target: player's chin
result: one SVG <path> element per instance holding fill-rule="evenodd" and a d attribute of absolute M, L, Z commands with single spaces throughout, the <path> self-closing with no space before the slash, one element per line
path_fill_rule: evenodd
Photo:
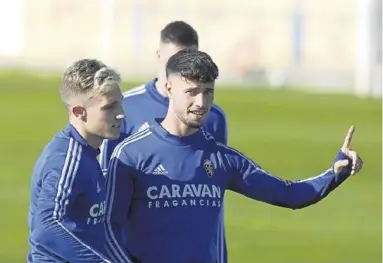
<path fill-rule="evenodd" d="M 105 135 L 104 137 L 107 139 L 118 139 L 120 136 L 120 128 L 113 128 L 109 130 L 108 130 Z"/>
<path fill-rule="evenodd" d="M 188 121 L 188 125 L 190 128 L 194 128 L 197 129 L 203 126 L 204 122 L 202 118 L 202 120 L 193 120 L 189 119 Z"/>

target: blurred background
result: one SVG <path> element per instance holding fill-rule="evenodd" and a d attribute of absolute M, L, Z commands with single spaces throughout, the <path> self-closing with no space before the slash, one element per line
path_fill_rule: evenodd
<path fill-rule="evenodd" d="M 84 0 L 80 1 L 72 0 L 0 0 L 4 3 L 0 11 L 0 32 L 2 39 L 0 46 L 0 66 L 55 70 L 61 70 L 78 57 L 97 57 L 117 67 L 128 80 L 152 76 L 156 68 L 154 53 L 159 42 L 159 31 L 170 21 L 179 19 L 187 21 L 196 28 L 200 36 L 201 48 L 211 54 L 220 66 L 222 81 L 270 84 L 274 86 L 313 86 L 320 90 L 336 90 L 381 95 L 382 47 L 382 0 L 270 0 L 252 1 L 220 0 L 201 1 L 189 0 Z"/>
<path fill-rule="evenodd" d="M 63 70 L 75 60 L 86 57 L 99 58 L 122 73 L 125 90 L 152 79 L 157 72 L 155 52 L 159 42 L 159 32 L 168 23 L 175 20 L 184 20 L 196 29 L 200 37 L 200 49 L 209 53 L 221 68 L 215 101 L 226 111 L 229 125 L 229 144 L 255 159 L 262 167 L 283 178 L 300 179 L 318 174 L 330 166 L 351 124 L 357 125 L 352 145 L 363 157 L 365 165 L 359 176 L 351 178 L 319 204 L 302 210 L 292 211 L 252 201 L 236 194 L 227 194 L 225 219 L 230 262 L 300 263 L 315 262 L 369 263 L 382 261 L 382 102 L 382 0 L 259 0 L 255 1 L 221 0 L 80 0 L 0 0 L 0 98 L 1 144 L 0 159 L 2 170 L 0 180 L 0 263 L 25 262 L 28 245 L 27 219 L 29 196 L 29 181 L 34 162 L 44 146 L 68 119 L 60 100 L 58 90 Z"/>

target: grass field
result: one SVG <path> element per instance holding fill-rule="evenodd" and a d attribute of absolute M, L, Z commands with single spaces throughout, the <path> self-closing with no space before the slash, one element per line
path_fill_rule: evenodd
<path fill-rule="evenodd" d="M 268 171 L 285 178 L 298 179 L 315 175 L 328 168 L 342 143 L 350 124 L 356 125 L 352 147 L 359 151 L 364 160 L 364 170 L 357 176 L 351 178 L 321 202 L 309 208 L 293 211 L 259 203 L 233 193 L 228 194 L 226 200 L 226 226 L 230 263 L 291 263 L 374 263 L 382 262 L 381 248 L 382 214 L 381 178 L 382 174 L 381 100 L 363 100 L 345 95 L 317 95 L 286 91 L 223 89 L 216 92 L 216 100 L 226 111 L 229 123 L 229 143 L 253 158 Z M 66 122 L 66 115 L 58 97 L 59 78 L 5 73 L 0 73 L 0 114 L 1 118 L 0 157 L 2 168 L 0 180 L 0 205 L 2 213 L 0 220 L 0 263 L 25 262 L 27 250 L 27 218 L 29 195 L 29 183 L 32 167 L 42 148 Z"/>

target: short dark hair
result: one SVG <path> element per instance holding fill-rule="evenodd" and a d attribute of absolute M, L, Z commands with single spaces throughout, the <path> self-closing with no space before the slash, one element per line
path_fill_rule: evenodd
<path fill-rule="evenodd" d="M 166 65 L 166 77 L 173 74 L 178 75 L 192 81 L 196 81 L 204 83 L 210 82 L 216 80 L 219 74 L 219 70 L 217 66 L 212 59 L 207 53 L 201 51 L 188 49 L 184 49 L 171 56 Z"/>
<path fill-rule="evenodd" d="M 166 43 L 172 43 L 176 45 L 181 46 L 187 47 L 194 46 L 198 47 L 199 44 L 198 35 L 196 31 L 192 26 L 187 23 L 183 21 L 173 21 L 165 26 L 161 31 L 161 42 Z"/>

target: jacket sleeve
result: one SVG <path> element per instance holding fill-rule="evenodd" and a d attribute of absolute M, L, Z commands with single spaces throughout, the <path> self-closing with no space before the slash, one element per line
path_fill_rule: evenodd
<path fill-rule="evenodd" d="M 107 247 L 107 255 L 111 258 L 113 262 L 131 263 L 132 262 L 127 251 L 125 250 L 123 242 L 125 227 L 133 195 L 134 185 L 132 174 L 133 172 L 131 162 L 124 151 L 123 146 L 119 145 L 115 150 L 111 158 L 109 167 L 108 168 L 106 190 L 107 188 L 107 194 L 106 203 L 107 209 L 105 223 Z"/>
<path fill-rule="evenodd" d="M 34 242 L 42 246 L 47 250 L 68 262 L 110 262 L 106 257 L 78 238 L 63 222 L 64 217 L 67 211 L 70 210 L 74 201 L 84 188 L 78 169 L 78 159 L 73 155 L 71 160 L 67 162 L 62 170 L 51 168 L 45 172 L 42 179 L 41 190 L 37 202 L 37 207 L 34 221 L 35 229 Z"/>
<path fill-rule="evenodd" d="M 345 181 L 349 176 L 351 171 L 350 166 L 339 174 L 335 174 L 332 167 L 317 176 L 301 180 L 292 181 L 288 180 L 284 180 L 276 176 L 269 173 L 261 168 L 254 162 L 239 152 L 232 150 L 231 161 L 231 165 L 233 169 L 232 175 L 229 182 L 229 188 L 234 191 L 253 199 L 274 205 L 294 209 L 303 208 L 315 204 L 327 196 L 331 192 Z M 350 159 L 340 151 L 335 160 L 346 159 Z"/>

